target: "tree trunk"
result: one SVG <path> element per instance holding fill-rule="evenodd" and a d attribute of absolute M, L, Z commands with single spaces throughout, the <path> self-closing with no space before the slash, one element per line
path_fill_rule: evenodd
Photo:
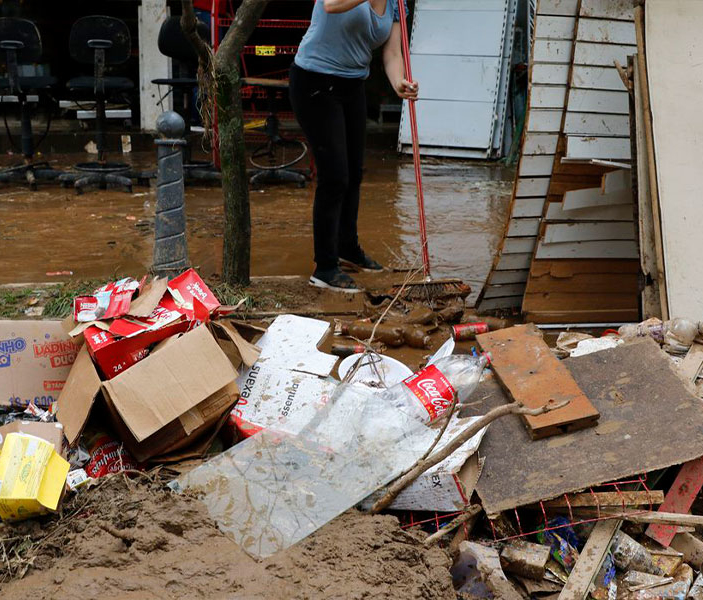
<path fill-rule="evenodd" d="M 229 30 L 219 46 L 214 58 L 214 65 L 207 66 L 215 70 L 218 136 L 215 141 L 219 145 L 224 203 L 223 282 L 233 285 L 248 285 L 250 277 L 251 227 L 243 112 L 241 98 L 240 55 L 246 42 L 255 28 L 269 0 L 242 0 Z M 194 28 L 194 14 L 192 0 L 182 0 L 184 15 L 182 22 L 184 30 L 192 40 Z M 205 53 L 198 49 L 201 66 Z"/>
<path fill-rule="evenodd" d="M 250 280 L 251 228 L 249 185 L 246 166 L 246 153 L 244 133 L 244 119 L 241 98 L 241 80 L 237 60 L 218 66 L 216 71 L 218 135 L 224 204 L 223 281 L 231 285 L 248 285 Z"/>

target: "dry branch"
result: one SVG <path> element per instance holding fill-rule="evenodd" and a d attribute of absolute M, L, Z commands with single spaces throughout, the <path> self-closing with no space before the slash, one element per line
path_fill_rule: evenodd
<path fill-rule="evenodd" d="M 567 405 L 569 401 L 560 403 L 549 403 L 535 409 L 528 409 L 517 403 L 508 404 L 493 409 L 472 423 L 462 432 L 456 436 L 442 448 L 427 458 L 419 461 L 408 471 L 394 482 L 388 489 L 387 493 L 374 504 L 370 512 L 376 514 L 389 506 L 403 490 L 427 470 L 446 459 L 471 438 L 492 422 L 504 416 L 512 414 L 536 416 L 562 408 Z"/>
<path fill-rule="evenodd" d="M 478 516 L 483 510 L 480 505 L 470 505 L 466 511 L 454 519 L 452 521 L 424 540 L 424 545 L 428 546 L 434 543 L 466 522 Z"/>

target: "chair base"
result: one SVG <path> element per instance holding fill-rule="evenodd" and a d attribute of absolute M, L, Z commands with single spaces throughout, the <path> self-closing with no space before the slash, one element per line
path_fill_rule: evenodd
<path fill-rule="evenodd" d="M 31 162 L 24 164 L 15 166 L 0 170 L 0 182 L 7 183 L 25 183 L 29 186 L 31 190 L 37 190 L 37 181 L 53 181 L 59 178 L 64 172 L 56 170 L 51 167 L 48 162 L 41 162 L 37 163 Z"/>
<path fill-rule="evenodd" d="M 186 184 L 190 183 L 205 182 L 221 182 L 222 176 L 220 170 L 216 168 L 212 162 L 204 161 L 196 161 L 192 160 L 183 165 L 185 182 Z"/>
<path fill-rule="evenodd" d="M 310 179 L 310 174 L 306 171 L 283 168 L 283 169 L 254 170 L 250 178 L 250 183 L 252 187 L 256 188 L 261 185 L 266 184 L 274 184 L 297 183 L 299 188 L 304 188 Z"/>
<path fill-rule="evenodd" d="M 75 165 L 75 172 L 67 173 L 60 176 L 59 179 L 63 187 L 73 186 L 77 194 L 81 194 L 86 188 L 95 186 L 101 189 L 106 189 L 111 185 L 121 187 L 128 193 L 132 193 L 132 179 L 128 176 L 131 169 L 129 165 L 122 163 L 108 163 L 93 162 L 91 163 L 82 163 Z"/>

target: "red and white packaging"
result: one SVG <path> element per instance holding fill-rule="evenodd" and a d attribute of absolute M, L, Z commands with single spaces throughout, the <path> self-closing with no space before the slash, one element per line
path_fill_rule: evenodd
<path fill-rule="evenodd" d="M 97 289 L 92 295 L 75 297 L 73 314 L 75 322 L 88 322 L 116 318 L 128 314 L 133 295 L 140 288 L 141 283 L 130 277 L 109 283 Z"/>
<path fill-rule="evenodd" d="M 112 473 L 128 470 L 141 470 L 141 466 L 131 455 L 126 449 L 122 442 L 116 440 L 109 435 L 104 433 L 96 433 L 89 442 L 89 451 L 91 458 L 84 468 L 86 474 L 90 477 L 96 479 Z"/>
<path fill-rule="evenodd" d="M 115 320 L 110 324 L 109 331 L 113 335 L 121 337 L 132 337 L 150 331 L 154 331 L 175 323 L 179 321 L 188 319 L 184 311 L 179 309 L 172 297 L 167 292 L 152 313 L 147 317 L 131 317 L 129 316 Z"/>
<path fill-rule="evenodd" d="M 117 337 L 109 331 L 104 331 L 94 326 L 90 327 L 83 332 L 89 353 L 103 375 L 107 379 L 111 379 L 146 357 L 149 353 L 149 347 L 156 343 L 175 335 L 187 331 L 191 324 L 186 319 L 158 329 L 148 331 L 129 337 Z"/>
<path fill-rule="evenodd" d="M 194 269 L 189 269 L 177 277 L 169 281 L 168 288 L 178 308 L 184 311 L 186 315 L 189 319 L 204 322 L 208 320 L 211 313 L 222 305 Z"/>
<path fill-rule="evenodd" d="M 435 365 L 430 365 L 407 378 L 403 383 L 407 388 L 417 399 L 429 415 L 430 422 L 434 421 L 442 415 L 450 407 L 455 396 L 456 392 L 444 374 Z"/>

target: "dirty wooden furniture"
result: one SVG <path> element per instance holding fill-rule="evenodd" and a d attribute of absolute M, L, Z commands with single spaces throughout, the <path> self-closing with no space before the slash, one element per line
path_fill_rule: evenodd
<path fill-rule="evenodd" d="M 87 16 L 76 21 L 72 27 L 69 42 L 70 53 L 73 59 L 81 64 L 93 66 L 93 75 L 75 77 L 68 81 L 67 86 L 69 90 L 93 94 L 95 98 L 97 161 L 76 164 L 74 168 L 77 173 L 66 174 L 60 178 L 64 185 L 73 184 L 78 193 L 90 185 L 96 185 L 103 189 L 109 184 L 115 184 L 131 192 L 132 180 L 128 175 L 131 169 L 130 165 L 120 162 L 109 162 L 106 158 L 106 103 L 109 96 L 115 95 L 132 89 L 135 85 L 129 78 L 106 75 L 106 67 L 122 64 L 129 59 L 131 52 L 131 37 L 127 25 L 121 20 L 106 16 Z"/>
<path fill-rule="evenodd" d="M 20 109 L 21 133 L 21 150 L 23 157 L 23 164 L 0 170 L 0 181 L 9 182 L 27 182 L 31 189 L 36 189 L 36 180 L 54 180 L 62 173 L 51 168 L 48 162 L 34 162 L 35 147 L 31 120 L 32 112 L 29 93 L 37 94 L 37 103 L 44 99 L 48 90 L 57 83 L 57 78 L 47 75 L 38 75 L 26 76 L 21 73 L 20 66 L 29 67 L 40 60 L 42 55 L 42 44 L 40 34 L 35 24 L 28 20 L 16 18 L 0 18 L 0 62 L 5 63 L 6 75 L 0 78 L 0 89 L 3 95 L 16 96 Z M 51 124 L 51 113 L 49 108 L 45 136 Z M 10 142 L 14 143 L 7 127 Z"/>
<path fill-rule="evenodd" d="M 557 405 L 568 400 L 568 405 L 552 412 L 536 416 L 525 415 L 524 418 L 533 440 L 565 433 L 596 425 L 600 414 L 582 391 L 566 367 L 551 351 L 537 328 L 532 325 L 526 325 L 496 331 L 477 336 L 477 340 L 484 351 L 491 354 L 491 365 L 498 378 L 513 399 L 528 408 L 538 408 L 549 402 Z"/>

